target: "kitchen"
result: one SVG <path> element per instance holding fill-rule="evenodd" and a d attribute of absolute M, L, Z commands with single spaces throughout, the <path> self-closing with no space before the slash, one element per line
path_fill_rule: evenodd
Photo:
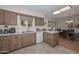
<path fill-rule="evenodd" d="M 79 50 L 79 47 L 78 49 L 79 43 L 78 44 L 79 40 L 76 41 L 76 39 L 79 39 L 79 35 L 78 34 L 76 38 L 73 37 L 75 36 L 74 33 L 79 33 L 79 25 L 75 26 L 71 26 L 72 22 L 71 21 L 71 25 L 70 23 L 66 23 L 65 21 L 69 21 L 71 19 L 75 19 L 77 20 L 73 20 L 77 22 L 78 25 L 79 23 L 78 16 L 78 12 L 79 11 L 75 10 L 79 7 L 77 6 L 69 6 L 72 7 L 70 10 L 67 11 L 69 12 L 65 11 L 65 15 L 63 11 L 61 14 L 57 15 L 53 15 L 53 19 L 52 17 L 51 19 L 52 15 L 49 13 L 52 12 L 52 7 L 53 8 L 56 7 L 55 10 L 53 10 L 54 11 L 55 11 L 66 6 L 67 5 L 58 5 L 58 9 L 56 4 L 54 7 L 53 5 L 45 6 L 43 6 L 39 7 L 39 5 L 35 6 L 31 6 L 27 5 L 23 6 L 8 6 L 4 5 L 6 6 L 0 6 L 0 53 L 9 53 L 19 50 L 23 48 L 28 48 L 28 47 L 40 44 L 42 44 L 42 42 L 44 42 L 49 45 L 53 48 L 54 48 L 59 45 L 61 46 L 77 52 L 78 54 Z M 64 33 L 63 34 L 63 30 L 68 31 L 66 30 L 70 31 L 69 30 L 71 31 L 73 28 L 75 32 L 66 32 L 67 34 Z M 71 11 L 72 13 L 72 15 L 68 13 L 70 13 Z M 48 14 L 44 15 L 46 13 Z M 74 40 L 71 39 L 74 38 Z M 72 45 L 72 46 L 70 45 L 71 43 Z M 47 9 L 46 11 L 44 10 Z M 77 11 L 75 12 L 72 11 Z M 75 9 L 73 8 L 77 8 Z M 41 13 L 45 13 L 43 14 Z M 75 13 L 76 13 L 77 13 L 76 15 Z M 71 33 L 71 37 L 70 35 Z M 64 36 L 65 34 L 65 38 Z M 40 50 L 39 52 L 41 52 Z M 34 11 L 35 10 L 37 11 Z M 74 18 L 73 16 L 74 15 Z M 57 17 L 59 18 L 56 18 Z M 64 19 L 66 20 L 63 20 Z M 69 33 L 69 36 L 68 34 Z M 62 53 L 63 55 L 63 52 Z"/>

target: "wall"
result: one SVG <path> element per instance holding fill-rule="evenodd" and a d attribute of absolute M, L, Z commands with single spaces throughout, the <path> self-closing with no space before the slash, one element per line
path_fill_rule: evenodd
<path fill-rule="evenodd" d="M 59 28 L 63 29 L 67 29 L 67 25 L 65 21 L 68 19 L 60 18 L 60 19 L 56 19 L 56 27 Z M 70 18 L 79 24 L 79 15 L 74 15 L 76 16 L 73 16 Z"/>
<path fill-rule="evenodd" d="M 0 9 L 3 9 L 16 12 L 25 14 L 30 15 L 41 17 L 44 17 L 44 15 L 38 12 L 35 12 L 27 9 L 27 10 L 24 9 L 15 5 L 0 5 Z"/>
<path fill-rule="evenodd" d="M 40 27 L 41 26 L 36 26 L 42 28 L 46 28 L 48 31 L 48 20 L 52 21 L 50 20 L 54 21 L 50 18 L 48 17 L 46 17 L 42 14 L 41 13 L 32 11 L 27 9 L 28 10 L 26 10 L 15 5 L 16 6 L 12 5 L 0 5 L 0 9 L 3 9 L 15 12 L 24 14 L 29 15 L 40 17 L 44 17 L 45 19 L 46 24 L 45 25 Z M 23 29 L 20 24 L 20 19 L 18 15 L 17 22 L 17 26 L 16 29 L 17 27 L 17 32 L 21 32 L 22 30 L 26 31 L 28 29 L 26 28 Z M 30 29 L 35 31 L 36 25 L 35 27 L 34 23 L 35 25 L 34 20 L 33 18 L 33 27 L 30 28 Z"/>
<path fill-rule="evenodd" d="M 22 8 L 16 6 L 12 6 L 8 5 L 10 6 L 6 5 L 2 6 L 4 5 L 0 5 L 0 9 L 2 9 L 11 11 L 24 14 L 29 15 L 40 17 L 44 17 L 45 19 L 44 15 L 38 12 L 34 12 L 29 10 L 26 10 Z M 21 23 L 19 14 L 17 17 L 17 22 L 16 31 L 18 32 L 27 31 L 27 28 L 23 28 L 20 24 Z M 35 21 L 33 17 L 33 21 L 32 25 L 34 26 L 30 27 L 30 32 L 31 30 L 36 31 L 35 29 L 36 29 L 35 24 L 34 20 Z M 42 26 L 42 28 L 47 26 L 45 25 L 46 26 Z M 4 26 L 0 26 L 2 28 Z M 11 25 L 10 27 L 12 27 Z M 45 20 L 45 22 L 46 22 L 46 21 Z M 40 28 L 41 28 L 41 27 L 40 26 Z"/>

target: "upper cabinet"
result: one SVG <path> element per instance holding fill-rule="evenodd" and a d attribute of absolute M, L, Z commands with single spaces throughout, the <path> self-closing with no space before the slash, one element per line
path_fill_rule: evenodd
<path fill-rule="evenodd" d="M 9 11 L 4 10 L 0 10 L 0 25 L 16 25 L 17 23 L 17 13 Z"/>
<path fill-rule="evenodd" d="M 44 18 L 39 17 L 35 17 L 35 26 L 44 26 Z"/>
<path fill-rule="evenodd" d="M 15 12 L 5 11 L 4 13 L 5 21 L 5 25 L 16 25 L 17 23 L 17 14 Z"/>
<path fill-rule="evenodd" d="M 0 25 L 3 25 L 4 23 L 4 10 L 0 10 Z"/>

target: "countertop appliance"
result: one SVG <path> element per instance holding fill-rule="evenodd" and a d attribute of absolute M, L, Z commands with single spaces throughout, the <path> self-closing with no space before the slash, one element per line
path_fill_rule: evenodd
<path fill-rule="evenodd" d="M 3 33 L 4 34 L 8 34 L 9 32 L 9 30 L 8 26 L 4 26 Z"/>
<path fill-rule="evenodd" d="M 9 33 L 15 33 L 16 31 L 15 27 L 11 27 L 10 29 L 9 27 Z"/>
<path fill-rule="evenodd" d="M 2 34 L 2 29 L 0 29 L 0 34 Z"/>

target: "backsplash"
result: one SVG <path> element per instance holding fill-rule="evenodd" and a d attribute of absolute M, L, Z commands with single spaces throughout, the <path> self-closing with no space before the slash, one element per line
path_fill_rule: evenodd
<path fill-rule="evenodd" d="M 16 33 L 16 26 L 8 25 L 0 25 L 0 34 L 5 34 Z"/>

